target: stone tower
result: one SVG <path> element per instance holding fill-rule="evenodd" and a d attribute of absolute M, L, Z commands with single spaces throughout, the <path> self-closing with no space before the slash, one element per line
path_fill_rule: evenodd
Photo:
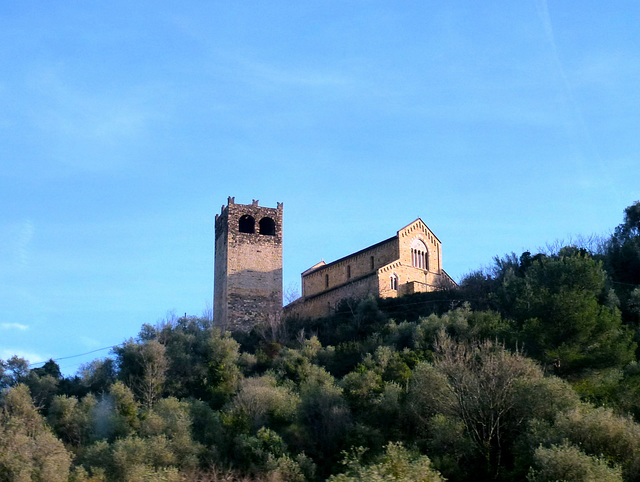
<path fill-rule="evenodd" d="M 277 203 L 277 208 L 260 207 L 257 200 L 253 200 L 251 205 L 235 204 L 234 197 L 229 197 L 227 206 L 222 206 L 221 213 L 215 217 L 214 324 L 224 330 L 238 330 L 249 331 L 255 324 L 278 319 L 282 310 L 282 229 L 283 203 Z"/>

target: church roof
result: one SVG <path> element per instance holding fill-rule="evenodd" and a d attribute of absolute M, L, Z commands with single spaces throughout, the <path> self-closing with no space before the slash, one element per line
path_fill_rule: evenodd
<path fill-rule="evenodd" d="M 327 264 L 324 260 L 321 260 L 321 261 L 317 263 L 303 272 L 302 275 L 303 276 Z"/>

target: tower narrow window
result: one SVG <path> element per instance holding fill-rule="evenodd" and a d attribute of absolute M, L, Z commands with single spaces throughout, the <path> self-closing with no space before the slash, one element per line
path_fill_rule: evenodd
<path fill-rule="evenodd" d="M 329 274 L 325 274 L 325 288 L 328 288 L 329 286 Z"/>
<path fill-rule="evenodd" d="M 398 286 L 398 278 L 396 274 L 394 273 L 390 278 L 390 289 L 392 290 L 396 290 L 397 292 Z"/>
<path fill-rule="evenodd" d="M 274 236 L 276 233 L 275 226 L 275 222 L 272 218 L 268 217 L 263 217 L 259 222 L 259 233 L 263 235 L 269 235 Z"/>
<path fill-rule="evenodd" d="M 244 233 L 255 233 L 255 221 L 253 217 L 249 215 L 243 215 L 239 220 L 239 232 Z"/>
<path fill-rule="evenodd" d="M 351 277 L 351 266 L 349 265 L 347 265 L 347 279 L 350 279 Z"/>
<path fill-rule="evenodd" d="M 374 256 L 371 256 L 370 259 L 370 269 L 373 270 L 374 270 L 375 265 L 374 262 Z"/>

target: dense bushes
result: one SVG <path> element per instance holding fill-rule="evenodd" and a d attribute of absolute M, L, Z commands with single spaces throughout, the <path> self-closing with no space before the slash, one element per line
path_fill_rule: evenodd
<path fill-rule="evenodd" d="M 459 288 L 389 300 L 347 300 L 334 316 L 320 320 L 284 320 L 276 330 L 261 329 L 233 337 L 214 328 L 208 319 L 186 317 L 143 326 L 139 336 L 114 349 L 112 357 L 83 366 L 75 377 L 64 378 L 53 361 L 30 371 L 26 361 L 16 357 L 0 363 L 0 480 L 203 480 L 325 480 L 531 480 L 640 480 L 640 374 L 635 353 L 640 313 L 640 291 L 634 270 L 638 251 L 638 203 L 625 212 L 625 221 L 598 253 L 571 246 L 542 254 L 525 253 L 498 259 L 492 269 L 467 275 Z"/>

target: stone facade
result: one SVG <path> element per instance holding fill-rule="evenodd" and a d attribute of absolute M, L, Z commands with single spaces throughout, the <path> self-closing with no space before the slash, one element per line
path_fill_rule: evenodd
<path fill-rule="evenodd" d="M 328 264 L 322 261 L 302 273 L 302 297 L 283 308 L 285 316 L 298 316 L 304 318 L 321 317 L 332 313 L 342 299 L 360 299 L 370 295 L 378 297 L 397 297 L 412 293 L 432 291 L 446 284 L 456 284 L 442 268 L 442 255 L 441 242 L 420 218 L 401 229 L 393 237 Z"/>
<path fill-rule="evenodd" d="M 283 204 L 278 202 L 277 208 L 260 207 L 255 199 L 251 205 L 235 204 L 234 197 L 229 197 L 227 206 L 222 206 L 221 212 L 215 219 L 214 317 L 214 325 L 224 330 L 239 330 L 248 331 L 257 323 L 270 321 L 279 317 L 282 310 L 282 234 Z"/>

